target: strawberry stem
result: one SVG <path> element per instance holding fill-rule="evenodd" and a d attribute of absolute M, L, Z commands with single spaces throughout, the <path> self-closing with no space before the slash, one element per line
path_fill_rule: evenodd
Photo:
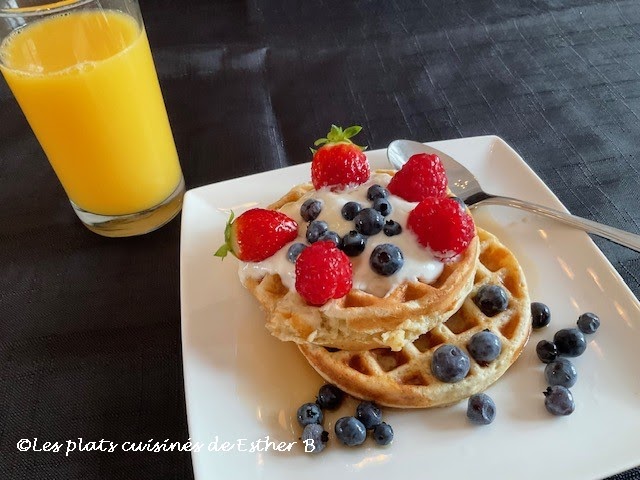
<path fill-rule="evenodd" d="M 317 147 L 339 143 L 347 143 L 352 144 L 364 151 L 367 147 L 356 145 L 351 141 L 351 138 L 358 134 L 362 129 L 362 127 L 357 125 L 351 126 L 343 130 L 341 127 L 332 124 L 330 130 L 326 136 L 315 141 L 313 145 Z"/>
<path fill-rule="evenodd" d="M 224 234 L 225 243 L 219 247 L 217 251 L 213 255 L 219 257 L 223 260 L 229 252 L 233 253 L 231 246 L 231 230 L 233 221 L 235 216 L 233 211 L 231 211 L 230 216 L 226 224 Z"/>

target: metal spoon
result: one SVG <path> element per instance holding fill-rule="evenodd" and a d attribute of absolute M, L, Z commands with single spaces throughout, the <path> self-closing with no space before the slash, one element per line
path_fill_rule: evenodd
<path fill-rule="evenodd" d="M 554 219 L 568 225 L 605 238 L 636 251 L 640 251 L 640 236 L 629 232 L 533 203 L 509 197 L 493 195 L 483 191 L 478 181 L 471 172 L 448 155 L 427 145 L 409 140 L 395 140 L 387 147 L 387 157 L 392 166 L 396 169 L 400 169 L 412 155 L 419 153 L 429 153 L 438 155 L 446 170 L 450 189 L 454 195 L 462 199 L 470 209 L 482 205 L 500 205 L 513 207 Z"/>

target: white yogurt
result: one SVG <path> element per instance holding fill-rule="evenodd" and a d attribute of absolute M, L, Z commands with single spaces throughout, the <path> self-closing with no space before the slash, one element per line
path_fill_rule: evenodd
<path fill-rule="evenodd" d="M 407 227 L 407 219 L 410 212 L 417 204 L 389 194 L 388 199 L 392 206 L 392 212 L 384 220 L 394 220 L 402 226 L 402 234 L 390 237 L 381 232 L 373 236 L 368 237 L 365 250 L 358 257 L 349 257 L 353 267 L 353 287 L 383 298 L 391 290 L 402 283 L 420 281 L 431 284 L 439 277 L 443 269 L 443 263 L 434 258 L 430 252 L 419 244 L 416 237 Z M 306 199 L 313 198 L 323 202 L 322 210 L 317 219 L 327 222 L 329 229 L 342 236 L 355 229 L 353 221 L 345 220 L 341 214 L 342 205 L 350 201 L 358 202 L 365 208 L 370 207 L 372 202 L 366 198 L 367 190 L 370 186 L 376 184 L 386 187 L 391 179 L 391 175 L 379 173 L 372 175 L 368 182 L 351 189 L 332 193 L 329 188 L 310 191 L 296 202 L 284 205 L 280 210 L 296 221 L 299 225 L 298 238 L 285 246 L 268 259 L 260 262 L 241 262 L 239 272 L 241 279 L 250 278 L 261 278 L 267 274 L 279 274 L 284 285 L 291 290 L 295 291 L 295 265 L 287 260 L 287 251 L 292 244 L 298 242 L 307 243 L 305 238 L 307 222 L 302 219 L 299 209 Z M 372 270 L 369 264 L 370 255 L 376 246 L 385 243 L 392 243 L 400 249 L 404 258 L 404 264 L 396 273 L 387 277 L 379 275 Z"/>

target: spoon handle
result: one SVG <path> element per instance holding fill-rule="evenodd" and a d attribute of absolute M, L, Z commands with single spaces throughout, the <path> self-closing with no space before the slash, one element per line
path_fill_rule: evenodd
<path fill-rule="evenodd" d="M 635 234 L 619 229 L 573 215 L 559 211 L 543 206 L 529 202 L 509 197 L 486 195 L 488 196 L 470 207 L 471 208 L 481 204 L 487 205 L 491 204 L 508 206 L 534 213 L 557 220 L 568 225 L 602 237 L 634 250 L 640 252 L 640 235 Z"/>

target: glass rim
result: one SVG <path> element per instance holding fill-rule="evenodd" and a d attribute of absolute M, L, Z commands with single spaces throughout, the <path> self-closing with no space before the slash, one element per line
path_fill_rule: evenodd
<path fill-rule="evenodd" d="M 63 12 L 95 1 L 96 0 L 54 0 L 45 4 L 44 0 L 41 4 L 32 6 L 18 7 L 9 7 L 11 8 L 0 7 L 0 17 L 17 18 L 31 17 L 47 15 Z"/>

